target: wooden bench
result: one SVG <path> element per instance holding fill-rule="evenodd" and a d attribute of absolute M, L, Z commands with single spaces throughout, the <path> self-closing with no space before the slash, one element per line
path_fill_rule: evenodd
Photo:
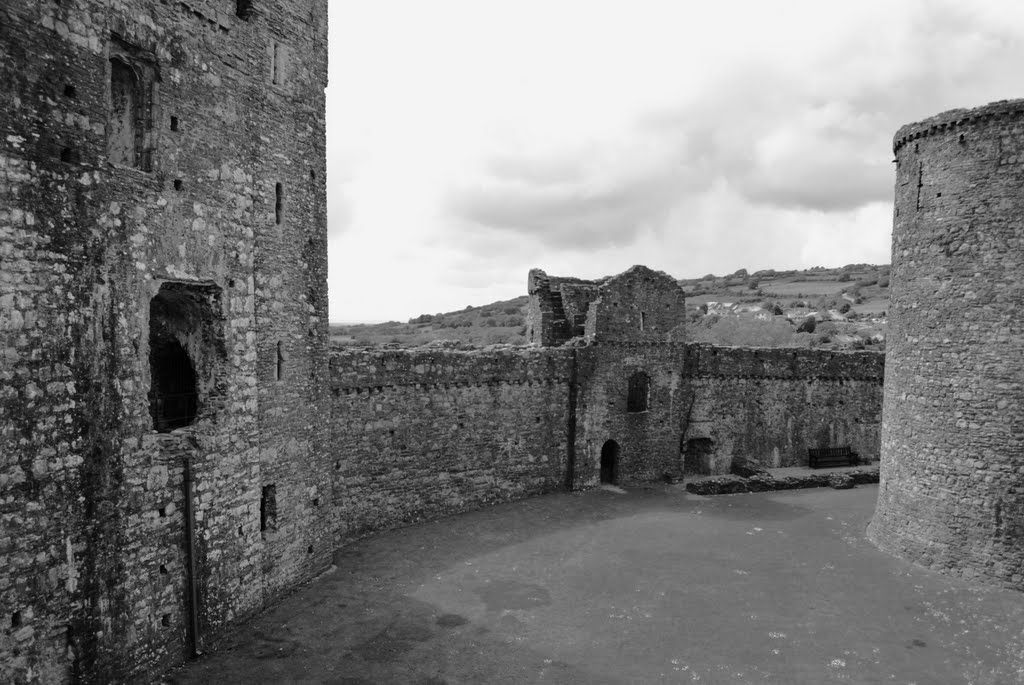
<path fill-rule="evenodd" d="M 848 446 L 841 447 L 817 448 L 808 448 L 809 464 L 810 468 L 827 468 L 856 465 L 858 461 L 858 455 Z"/>

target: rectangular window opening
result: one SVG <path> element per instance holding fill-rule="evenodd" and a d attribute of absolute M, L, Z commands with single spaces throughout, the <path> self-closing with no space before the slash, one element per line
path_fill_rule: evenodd
<path fill-rule="evenodd" d="M 179 131 L 179 119 L 175 116 L 170 116 L 170 131 Z"/>
<path fill-rule="evenodd" d="M 650 387 L 650 379 L 644 372 L 636 372 L 630 378 L 628 384 L 627 407 L 627 412 L 632 413 L 640 413 L 648 411 Z"/>
<path fill-rule="evenodd" d="M 276 183 L 275 190 L 275 221 L 276 225 L 281 225 L 283 221 L 284 204 L 283 189 L 283 183 Z"/>
<path fill-rule="evenodd" d="M 278 341 L 276 348 L 276 360 L 274 381 L 281 380 L 284 375 L 284 363 L 286 359 L 286 354 L 284 350 L 283 342 Z"/>
<path fill-rule="evenodd" d="M 147 172 L 152 171 L 152 135 L 156 70 L 155 56 L 113 35 L 110 46 L 109 71 L 109 96 L 106 131 L 107 139 L 107 159 L 112 164 L 135 168 Z"/>
<path fill-rule="evenodd" d="M 279 85 L 281 76 L 280 71 L 280 58 L 281 48 L 280 44 L 275 41 L 273 44 L 272 67 L 271 81 L 273 85 Z"/>
<path fill-rule="evenodd" d="M 260 530 L 263 532 L 276 530 L 277 526 L 276 520 L 277 516 L 276 485 L 271 484 L 263 487 L 260 506 Z"/>
<path fill-rule="evenodd" d="M 253 12 L 253 0 L 236 0 L 236 16 L 247 21 L 251 16 Z"/>

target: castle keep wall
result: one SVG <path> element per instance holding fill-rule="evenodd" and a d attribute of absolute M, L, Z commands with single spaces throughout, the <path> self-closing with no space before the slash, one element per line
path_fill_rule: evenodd
<path fill-rule="evenodd" d="M 326 334 L 323 88 L 326 82 L 326 1 L 122 1 L 35 2 L 14 0 L 0 4 L 0 348 L 0 610 L 0 682 L 118 681 L 143 679 L 185 658 L 195 636 L 201 647 L 234 618 L 259 609 L 281 590 L 323 567 L 330 553 L 327 513 L 311 503 L 330 481 L 320 465 L 325 432 Z M 193 486 L 194 532 L 187 536 L 186 463 Z M 267 484 L 277 487 L 276 516 L 268 522 L 263 497 Z M 273 381 L 281 339 L 287 355 L 282 379 Z M 174 420 L 170 407 L 188 416 L 187 425 L 157 433 Z M 194 636 L 189 587 L 196 589 Z"/>
<path fill-rule="evenodd" d="M 691 344 L 609 343 L 577 348 L 513 348 L 467 351 L 432 348 L 380 350 L 334 348 L 331 361 L 333 502 L 339 541 L 404 523 L 565 487 L 593 487 L 600 482 L 601 452 L 608 440 L 618 445 L 616 483 L 633 484 L 660 480 L 666 476 L 728 473 L 734 461 L 769 467 L 806 465 L 808 447 L 849 445 L 865 459 L 878 459 L 883 365 L 881 353 L 731 348 Z M 646 377 L 646 408 L 629 411 L 631 379 Z"/>
<path fill-rule="evenodd" d="M 647 482 L 667 477 L 728 473 L 735 461 L 768 468 L 807 465 L 807 447 L 850 446 L 864 459 L 878 459 L 884 355 L 873 352 L 823 352 L 808 350 L 735 348 L 696 344 L 605 343 L 578 349 L 579 369 L 575 484 L 580 487 L 598 483 L 601 451 L 609 439 L 619 445 L 619 481 L 625 483 Z M 643 373 L 649 380 L 649 399 L 646 411 L 628 412 L 629 380 Z"/>
<path fill-rule="evenodd" d="M 333 478 L 333 513 L 339 542 L 397 525 L 563 488 L 569 454 L 571 350 L 518 349 L 465 351 L 424 348 L 413 350 L 351 350 L 334 348 L 331 360 L 331 474 Z"/>
<path fill-rule="evenodd" d="M 1024 223 L 1024 101 L 1015 100 L 969 110 L 955 110 L 900 129 L 894 143 L 897 164 L 886 384 L 884 398 L 880 496 L 869 534 L 880 547 L 937 570 L 967 576 L 981 576 L 1024 590 L 1024 304 Z"/>
<path fill-rule="evenodd" d="M 884 355 L 876 352 L 832 352 L 807 350 L 730 348 L 701 345 L 691 347 L 692 388 L 695 400 L 688 412 L 682 447 L 685 472 L 691 474 L 727 472 L 735 460 L 771 468 L 806 465 L 808 447 L 850 446 L 864 460 L 878 460 L 879 454 Z"/>

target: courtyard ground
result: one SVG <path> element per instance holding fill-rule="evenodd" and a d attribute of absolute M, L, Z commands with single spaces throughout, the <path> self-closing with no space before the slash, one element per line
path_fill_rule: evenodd
<path fill-rule="evenodd" d="M 784 684 L 865 683 L 1008 685 L 1024 682 L 1024 594 L 935 575 L 880 552 L 864 537 L 877 494 L 877 485 L 842 491 L 822 489 L 701 497 L 667 486 L 557 494 L 499 506 L 391 532 L 350 545 L 335 554 L 336 568 L 239 630 L 213 653 L 167 676 L 172 683 L 329 683 L 337 685 L 551 683 L 594 685 L 618 683 Z"/>

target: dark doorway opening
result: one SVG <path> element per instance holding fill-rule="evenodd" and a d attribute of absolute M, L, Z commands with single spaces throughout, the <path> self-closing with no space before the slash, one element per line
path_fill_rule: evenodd
<path fill-rule="evenodd" d="M 694 438 L 685 442 L 682 447 L 684 464 L 684 475 L 711 475 L 711 463 L 713 452 L 713 441 L 709 438 Z"/>
<path fill-rule="evenodd" d="M 159 432 L 166 432 L 191 424 L 195 419 L 198 407 L 196 373 L 188 354 L 177 340 L 157 337 L 151 340 L 150 359 L 152 377 L 151 410 L 154 428 Z"/>
<path fill-rule="evenodd" d="M 177 283 L 164 283 L 150 302 L 148 351 L 150 372 L 149 405 L 154 430 L 163 433 L 191 425 L 204 416 L 211 416 L 223 394 L 217 371 L 224 357 L 222 324 L 219 319 L 220 305 L 219 288 L 212 285 Z"/>
<path fill-rule="evenodd" d="M 613 440 L 608 440 L 602 448 L 600 466 L 600 483 L 606 483 L 613 484 L 617 481 L 618 471 L 618 463 L 620 448 L 617 442 Z"/>

